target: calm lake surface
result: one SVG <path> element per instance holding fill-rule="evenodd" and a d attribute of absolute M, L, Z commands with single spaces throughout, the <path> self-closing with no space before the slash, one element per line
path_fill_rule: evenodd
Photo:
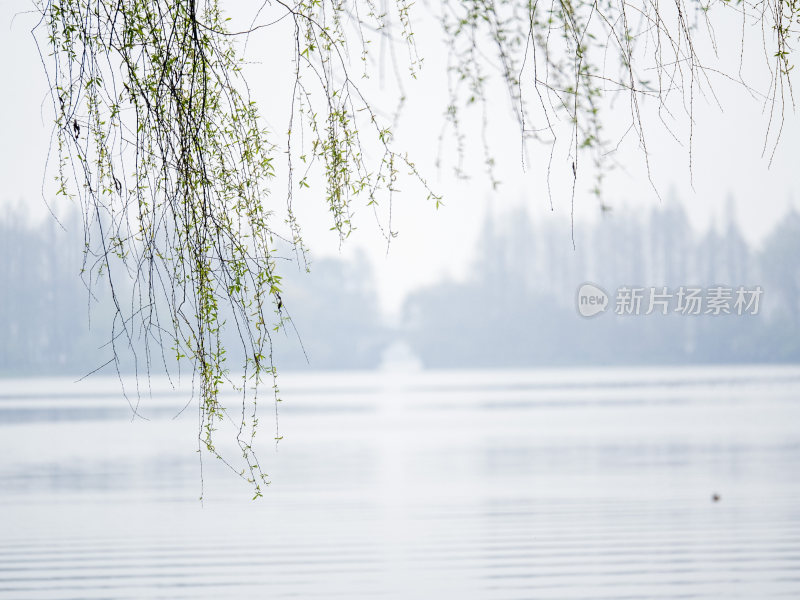
<path fill-rule="evenodd" d="M 150 420 L 133 419 L 116 380 L 96 378 L 78 384 L 58 379 L 0 380 L 0 598 L 330 598 L 489 599 L 800 598 L 800 368 L 733 367 L 706 369 L 625 369 L 283 375 L 279 424 L 284 440 L 274 447 L 274 406 L 264 398 L 260 458 L 272 482 L 261 501 L 251 502 L 252 490 L 210 458 L 204 461 L 205 500 L 201 506 L 195 406 L 175 417 L 189 398 L 156 379 L 151 396 L 141 397 L 140 412 Z"/>

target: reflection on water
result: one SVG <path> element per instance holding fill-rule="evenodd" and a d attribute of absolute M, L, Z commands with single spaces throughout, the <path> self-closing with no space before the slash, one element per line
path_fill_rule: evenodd
<path fill-rule="evenodd" d="M 77 385 L 61 380 L 7 380 L 0 393 L 0 598 L 485 598 L 490 599 L 799 598 L 800 587 L 800 368 L 683 369 L 467 372 L 285 375 L 280 427 L 285 438 L 277 448 L 267 444 L 259 453 L 273 482 L 260 502 L 249 502 L 249 489 L 207 459 L 204 471 L 205 501 L 201 507 L 195 414 L 189 409 L 173 420 L 187 398 L 158 381 L 140 406 L 148 421 L 133 420 L 114 380 L 97 379 Z"/>

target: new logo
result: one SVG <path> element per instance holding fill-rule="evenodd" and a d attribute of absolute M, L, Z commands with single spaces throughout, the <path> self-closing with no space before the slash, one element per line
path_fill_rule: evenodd
<path fill-rule="evenodd" d="M 606 310 L 609 303 L 609 298 L 607 294 L 603 289 L 596 285 L 591 283 L 584 283 L 579 287 L 577 295 L 577 307 L 580 314 L 585 317 L 592 317 Z"/>

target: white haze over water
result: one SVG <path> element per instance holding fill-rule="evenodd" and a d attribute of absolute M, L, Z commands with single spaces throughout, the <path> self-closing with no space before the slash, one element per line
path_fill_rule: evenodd
<path fill-rule="evenodd" d="M 196 446 L 196 407 L 173 419 L 186 400 L 159 379 L 139 406 L 150 421 L 131 420 L 114 379 L 96 378 L 78 385 L 62 379 L 6 379 L 0 397 L 0 599 L 41 598 L 437 598 L 470 599 L 733 598 L 755 600 L 800 597 L 800 483 L 795 475 L 800 467 L 800 371 L 796 368 L 595 369 L 284 375 L 280 425 L 283 442 L 273 447 L 269 402 L 263 403 L 260 457 L 273 482 L 259 502 L 249 502 L 248 487 L 214 461 L 205 460 L 205 504 L 199 504 L 200 474 Z"/>

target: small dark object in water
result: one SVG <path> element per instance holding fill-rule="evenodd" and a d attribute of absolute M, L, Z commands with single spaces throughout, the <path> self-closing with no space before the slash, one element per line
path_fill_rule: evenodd
<path fill-rule="evenodd" d="M 721 498 L 721 497 L 718 493 L 714 493 L 712 496 L 712 501 L 715 502 L 719 502 Z"/>

